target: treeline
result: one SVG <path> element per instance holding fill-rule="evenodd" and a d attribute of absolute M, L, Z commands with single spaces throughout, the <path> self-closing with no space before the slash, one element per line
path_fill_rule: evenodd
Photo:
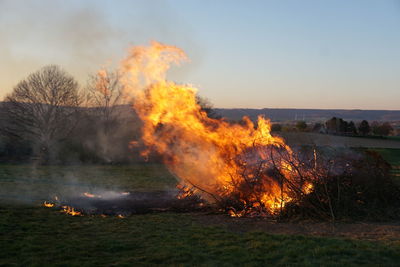
<path fill-rule="evenodd" d="M 124 98 L 122 85 L 119 73 L 104 70 L 90 77 L 87 85 L 81 89 L 75 79 L 59 67 L 53 65 L 45 67 L 30 75 L 15 86 L 12 92 L 4 100 L 0 107 L 0 161 L 33 161 L 39 163 L 68 163 L 81 162 L 104 163 L 138 161 L 142 160 L 132 150 L 131 142 L 138 139 L 140 123 L 130 105 L 131 100 Z"/>
<path fill-rule="evenodd" d="M 322 124 L 321 122 L 307 124 L 305 121 L 299 121 L 294 124 L 290 125 L 283 125 L 278 123 L 274 123 L 271 128 L 274 132 L 285 131 L 290 132 L 294 131 L 305 132 L 313 132 L 317 133 L 338 135 L 355 136 L 387 136 L 396 134 L 395 130 L 389 122 L 379 122 L 375 121 L 370 124 L 367 120 L 363 120 L 359 123 L 355 123 L 352 121 L 346 121 L 341 118 L 333 117 Z"/>

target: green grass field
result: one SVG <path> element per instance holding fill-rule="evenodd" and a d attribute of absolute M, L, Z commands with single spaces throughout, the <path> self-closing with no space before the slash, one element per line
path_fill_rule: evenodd
<path fill-rule="evenodd" d="M 400 149 L 395 149 L 385 148 L 379 149 L 377 148 L 372 150 L 379 152 L 385 160 L 387 160 L 391 165 L 396 166 L 400 166 Z"/>
<path fill-rule="evenodd" d="M 391 164 L 392 168 L 392 173 L 395 178 L 396 181 L 400 183 L 400 149 L 380 148 L 376 148 L 372 150 L 379 152 L 385 160 Z"/>
<path fill-rule="evenodd" d="M 43 166 L 36 168 L 26 165 L 0 165 L 0 265 L 35 266 L 61 265 L 65 266 L 78 265 L 86 266 L 91 265 L 124 265 L 128 266 L 164 264 L 173 265 L 255 265 L 264 266 L 268 264 L 285 265 L 383 265 L 388 266 L 400 263 L 400 240 L 382 241 L 370 241 L 290 235 L 275 235 L 260 231 L 234 231 L 224 225 L 212 226 L 200 223 L 196 213 L 164 213 L 130 216 L 125 218 L 93 216 L 73 217 L 60 213 L 57 209 L 41 207 L 41 202 L 54 195 L 91 191 L 99 189 L 128 191 L 137 190 L 158 190 L 174 187 L 176 182 L 163 166 L 157 165 L 111 166 Z"/>
<path fill-rule="evenodd" d="M 89 191 L 103 190 L 126 191 L 161 190 L 167 188 L 173 188 L 177 182 L 164 166 L 153 164 L 142 164 L 140 165 L 125 166 L 103 165 L 83 165 L 61 166 L 38 166 L 34 167 L 29 165 L 0 165 L 0 200 L 7 201 L 7 200 L 25 202 L 42 202 L 52 197 Z"/>

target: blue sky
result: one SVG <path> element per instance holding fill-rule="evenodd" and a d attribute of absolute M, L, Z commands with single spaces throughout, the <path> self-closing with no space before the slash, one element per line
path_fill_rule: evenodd
<path fill-rule="evenodd" d="M 170 78 L 176 81 L 194 84 L 202 95 L 208 98 L 216 107 L 267 108 L 334 108 L 357 109 L 400 109 L 400 1 L 349 1 L 216 1 L 192 1 L 188 0 L 152 1 L 14 1 L 0 0 L 0 97 L 11 91 L 13 85 L 28 74 L 46 64 L 59 64 L 76 77 L 84 85 L 88 74 L 111 62 L 119 62 L 130 45 L 142 45 L 154 40 L 178 46 L 186 50 L 191 62 L 171 71 Z"/>

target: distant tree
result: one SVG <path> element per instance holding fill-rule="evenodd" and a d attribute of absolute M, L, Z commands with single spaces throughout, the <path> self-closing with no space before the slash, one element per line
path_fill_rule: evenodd
<path fill-rule="evenodd" d="M 296 128 L 300 131 L 305 131 L 307 129 L 307 125 L 305 121 L 298 121 L 296 124 Z"/>
<path fill-rule="evenodd" d="M 314 124 L 312 130 L 312 132 L 317 132 L 319 133 L 323 131 L 324 127 L 325 126 L 321 123 L 318 122 Z"/>
<path fill-rule="evenodd" d="M 55 144 L 64 140 L 68 137 L 78 121 L 77 112 L 81 99 L 78 89 L 78 84 L 75 79 L 59 67 L 54 65 L 46 66 L 30 75 L 15 86 L 11 94 L 5 98 L 5 108 L 6 124 L 3 128 L 3 132 L 9 135 L 22 140 L 28 140 L 33 146 L 33 151 L 42 160 L 47 162 Z"/>
<path fill-rule="evenodd" d="M 347 132 L 350 134 L 355 135 L 357 134 L 357 129 L 353 121 L 350 121 L 348 124 L 347 128 Z"/>
<path fill-rule="evenodd" d="M 340 119 L 335 117 L 332 117 L 330 120 L 326 121 L 325 125 L 326 125 L 327 132 L 331 134 L 337 134 L 339 133 L 339 129 Z"/>
<path fill-rule="evenodd" d="M 278 123 L 275 123 L 271 125 L 271 131 L 274 132 L 278 132 L 282 131 L 282 125 Z"/>
<path fill-rule="evenodd" d="M 379 134 L 380 130 L 380 123 L 377 121 L 373 121 L 370 125 L 370 130 L 373 135 L 381 135 Z"/>
<path fill-rule="evenodd" d="M 358 131 L 361 135 L 365 135 L 364 136 L 369 134 L 370 132 L 370 126 L 368 122 L 369 121 L 363 120 L 358 127 Z"/>
<path fill-rule="evenodd" d="M 390 123 L 386 122 L 384 122 L 381 126 L 381 134 L 385 136 L 387 136 L 391 134 L 394 130 Z"/>
<path fill-rule="evenodd" d="M 393 127 L 389 124 L 391 123 L 386 122 L 382 123 L 382 124 L 378 122 L 374 121 L 371 125 L 372 133 L 375 135 L 386 136 L 390 134 L 393 130 Z"/>
<path fill-rule="evenodd" d="M 331 134 L 333 133 L 337 133 L 337 119 L 336 117 L 332 117 L 330 120 L 326 121 L 325 125 L 326 125 L 327 132 Z"/>
<path fill-rule="evenodd" d="M 87 99 L 89 106 L 94 107 L 95 115 L 101 122 L 104 132 L 108 135 L 119 114 L 118 106 L 127 103 L 126 98 L 123 97 L 123 86 L 121 82 L 121 75 L 116 70 L 115 72 L 104 70 L 100 70 L 96 75 L 90 76 L 89 81 L 87 87 L 88 92 Z"/>
<path fill-rule="evenodd" d="M 127 119 L 130 115 L 131 108 L 126 106 L 131 100 L 126 97 L 124 93 L 124 87 L 121 81 L 121 74 L 117 71 L 103 69 L 99 71 L 94 75 L 90 76 L 87 86 L 87 104 L 90 108 L 88 111 L 89 118 L 94 119 L 92 127 L 96 130 L 90 133 L 92 140 L 90 144 L 89 150 L 95 151 L 96 155 L 103 161 L 110 163 L 120 160 L 124 148 L 129 146 L 129 141 L 126 137 L 126 128 Z"/>
<path fill-rule="evenodd" d="M 338 120 L 338 133 L 341 134 L 347 134 L 348 132 L 348 122 L 340 118 Z"/>
<path fill-rule="evenodd" d="M 328 133 L 333 134 L 339 134 L 343 135 L 348 134 L 353 134 L 357 131 L 356 130 L 354 123 L 352 121 L 349 123 L 341 118 L 334 117 L 325 122 L 326 128 Z"/>

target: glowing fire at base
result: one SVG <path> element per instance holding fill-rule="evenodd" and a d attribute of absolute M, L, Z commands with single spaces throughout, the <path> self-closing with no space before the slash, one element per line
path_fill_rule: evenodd
<path fill-rule="evenodd" d="M 125 218 L 127 214 L 131 214 L 132 210 L 129 208 L 121 213 L 120 207 L 122 204 L 123 208 L 126 204 L 125 201 L 131 201 L 130 197 L 129 199 L 130 192 L 125 192 L 107 191 L 103 190 L 101 194 L 96 194 L 88 192 L 84 192 L 65 199 L 61 200 L 56 196 L 54 198 L 54 202 L 44 201 L 42 205 L 45 207 L 50 208 L 55 207 L 61 212 L 72 216 L 97 215 L 104 217 L 115 216 L 118 218 Z M 102 212 L 106 212 L 108 214 L 103 214 Z M 114 212 L 118 209 L 118 213 Z"/>
<path fill-rule="evenodd" d="M 90 198 L 102 198 L 102 196 L 100 195 L 93 194 L 88 192 L 85 192 L 84 191 L 83 196 Z"/>
<path fill-rule="evenodd" d="M 312 185 L 303 181 L 296 167 L 298 163 L 291 150 L 281 138 L 272 136 L 270 122 L 261 116 L 255 124 L 245 116 L 241 124 L 232 124 L 222 120 L 209 118 L 196 101 L 196 89 L 188 85 L 181 85 L 166 80 L 166 72 L 172 63 L 177 64 L 187 59 L 185 53 L 176 47 L 153 42 L 150 47 L 133 47 L 128 56 L 122 63 L 122 71 L 124 75 L 124 84 L 127 91 L 135 100 L 133 107 L 143 122 L 142 141 L 149 148 L 141 153 L 146 158 L 152 150 L 159 153 L 167 167 L 180 181 L 182 186 L 193 187 L 196 193 L 213 202 L 230 202 L 233 198 L 237 209 L 232 208 L 230 214 L 238 217 L 254 212 L 273 214 L 280 210 L 294 198 L 293 193 L 305 195 Z"/>
<path fill-rule="evenodd" d="M 77 211 L 72 207 L 68 206 L 63 206 L 60 208 L 62 208 L 61 212 L 65 213 L 72 216 L 83 216 L 83 214 L 81 212 Z"/>
<path fill-rule="evenodd" d="M 46 207 L 50 208 L 55 206 L 55 204 L 45 201 L 44 200 L 43 206 Z"/>

